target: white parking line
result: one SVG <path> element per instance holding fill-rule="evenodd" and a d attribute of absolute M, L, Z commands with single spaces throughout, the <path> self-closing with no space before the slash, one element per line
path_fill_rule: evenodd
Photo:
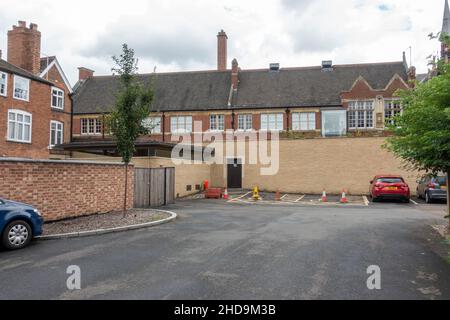
<path fill-rule="evenodd" d="M 410 200 L 411 202 L 416 205 L 419 205 L 417 202 L 411 199 Z"/>
<path fill-rule="evenodd" d="M 302 200 L 305 196 L 306 195 L 303 195 L 294 202 L 298 202 Z"/>
<path fill-rule="evenodd" d="M 363 196 L 363 200 L 366 206 L 369 206 L 369 201 L 367 197 L 368 196 Z"/>
<path fill-rule="evenodd" d="M 289 195 L 287 194 L 284 195 L 279 199 L 282 200 L 287 196 Z"/>
<path fill-rule="evenodd" d="M 238 201 L 243 198 L 252 193 L 253 192 L 247 192 L 247 193 L 239 197 L 229 200 L 228 202 L 231 202 Z"/>

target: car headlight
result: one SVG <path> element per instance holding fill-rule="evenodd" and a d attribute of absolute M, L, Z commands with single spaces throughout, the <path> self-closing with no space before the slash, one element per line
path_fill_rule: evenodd
<path fill-rule="evenodd" d="M 36 209 L 33 209 L 33 212 L 40 216 L 42 216 L 40 212 Z"/>

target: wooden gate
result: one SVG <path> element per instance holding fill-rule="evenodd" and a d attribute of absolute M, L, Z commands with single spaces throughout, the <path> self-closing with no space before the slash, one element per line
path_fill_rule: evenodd
<path fill-rule="evenodd" d="M 134 208 L 146 208 L 162 206 L 174 203 L 175 199 L 175 168 L 154 168 L 150 169 L 142 168 L 136 168 L 135 171 L 134 198 Z"/>

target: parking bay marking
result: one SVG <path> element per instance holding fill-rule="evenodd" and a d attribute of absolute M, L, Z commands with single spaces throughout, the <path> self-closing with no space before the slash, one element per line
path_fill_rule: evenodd
<path fill-rule="evenodd" d="M 303 195 L 294 202 L 298 202 L 302 200 L 305 196 L 306 195 Z"/>
<path fill-rule="evenodd" d="M 411 202 L 416 205 L 419 205 L 417 202 L 411 199 L 410 200 Z"/>

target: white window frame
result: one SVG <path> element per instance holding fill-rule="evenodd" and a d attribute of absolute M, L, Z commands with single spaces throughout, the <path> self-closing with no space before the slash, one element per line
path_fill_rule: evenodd
<path fill-rule="evenodd" d="M 385 99 L 384 102 L 384 114 L 385 124 L 393 124 L 394 120 L 392 118 L 399 114 L 402 114 L 403 110 L 401 104 L 400 105 L 401 100 L 399 99 Z M 397 105 L 400 107 L 395 107 L 395 105 Z M 388 118 L 388 114 L 389 112 L 390 116 Z"/>
<path fill-rule="evenodd" d="M 322 136 L 325 137 L 343 136 L 346 135 L 347 131 L 347 114 L 346 110 L 325 110 L 321 112 L 322 126 Z M 328 123 L 327 118 L 331 115 L 338 117 L 333 120 L 339 119 L 339 131 L 335 131 L 331 133 L 328 131 L 330 131 L 329 126 L 327 127 Z"/>
<path fill-rule="evenodd" d="M 315 131 L 316 129 L 316 113 L 314 112 L 296 112 L 292 113 L 292 130 L 295 131 Z M 306 121 L 305 121 L 301 118 L 305 118 L 306 116 Z"/>
<path fill-rule="evenodd" d="M 9 109 L 8 111 L 7 124 L 7 141 L 23 143 L 31 143 L 32 141 L 32 114 L 21 110 L 15 109 Z M 21 115 L 25 120 L 25 116 L 30 118 L 30 122 L 26 123 L 24 120 L 20 122 L 17 120 L 18 116 L 19 115 Z M 10 123 L 13 122 L 14 124 L 14 138 L 10 138 Z M 22 139 L 17 139 L 18 133 L 18 125 L 21 124 L 22 126 Z M 29 128 L 29 139 L 24 139 L 25 128 L 28 124 Z M 10 120 L 10 114 L 14 114 L 15 115 L 14 120 Z"/>
<path fill-rule="evenodd" d="M 52 148 L 56 145 L 61 144 L 64 142 L 64 123 L 59 121 L 51 120 L 50 123 L 50 136 L 49 147 Z M 58 142 L 58 132 L 62 133 L 61 134 L 61 140 L 59 144 Z M 55 144 L 52 144 L 52 140 L 53 134 L 55 135 L 54 138 Z M 54 125 L 56 126 L 54 134 L 52 131 L 53 130 L 52 127 Z M 60 127 L 62 128 L 58 129 L 58 125 L 62 126 Z"/>
<path fill-rule="evenodd" d="M 13 98 L 18 100 L 25 101 L 29 101 L 30 95 L 30 80 L 26 78 L 20 76 L 14 75 L 14 83 Z M 26 90 L 27 94 L 26 98 L 24 98 L 16 96 L 16 90 L 17 85 L 16 80 L 25 80 L 27 84 L 27 88 Z"/>
<path fill-rule="evenodd" d="M 170 130 L 171 128 L 171 133 L 192 133 L 192 116 L 171 116 L 171 125 Z M 189 122 L 190 123 L 190 127 L 188 127 Z"/>
<path fill-rule="evenodd" d="M 143 126 L 147 128 L 149 130 L 149 134 L 161 134 L 162 132 L 161 128 L 162 118 L 161 116 L 152 116 L 145 118 L 143 121 Z"/>
<path fill-rule="evenodd" d="M 51 107 L 55 109 L 62 110 L 64 109 L 64 105 L 65 99 L 64 94 L 65 96 L 64 90 L 61 89 L 56 87 L 52 87 L 51 90 Z M 61 104 L 62 106 L 60 107 L 57 105 L 53 105 L 53 99 L 56 95 L 56 100 L 57 104 L 58 104 L 58 100 L 61 99 Z M 61 94 L 60 96 L 58 95 Z M 56 94 L 55 93 L 56 91 Z"/>
<path fill-rule="evenodd" d="M 263 113 L 260 118 L 261 122 L 261 131 L 283 131 L 284 129 L 284 117 L 283 113 Z M 275 127 L 271 128 L 271 123 L 275 124 Z M 265 126 L 262 125 L 265 124 Z"/>
<path fill-rule="evenodd" d="M 95 118 L 81 118 L 80 121 L 80 129 L 81 135 L 89 135 L 93 136 L 102 134 L 102 126 L 103 124 L 101 119 Z M 86 130 L 84 133 L 83 128 L 83 122 L 86 121 Z M 99 125 L 100 122 L 100 127 Z"/>
<path fill-rule="evenodd" d="M 238 114 L 238 131 L 252 131 L 253 129 L 253 114 Z"/>
<path fill-rule="evenodd" d="M 355 130 L 362 129 L 360 130 L 370 129 L 374 129 L 374 107 L 375 103 L 374 100 L 353 100 L 348 102 L 348 126 L 350 130 Z"/>
<path fill-rule="evenodd" d="M 4 85 L 4 94 L 3 92 L 2 94 L 0 90 L 0 97 L 1 96 L 7 97 L 8 83 L 8 73 L 2 72 L 0 72 L 0 86 L 3 85 Z M 4 83 L 1 83 L 1 80 L 3 76 L 4 78 Z"/>
<path fill-rule="evenodd" d="M 211 114 L 210 117 L 210 131 L 221 132 L 225 130 L 225 115 L 223 114 Z"/>

